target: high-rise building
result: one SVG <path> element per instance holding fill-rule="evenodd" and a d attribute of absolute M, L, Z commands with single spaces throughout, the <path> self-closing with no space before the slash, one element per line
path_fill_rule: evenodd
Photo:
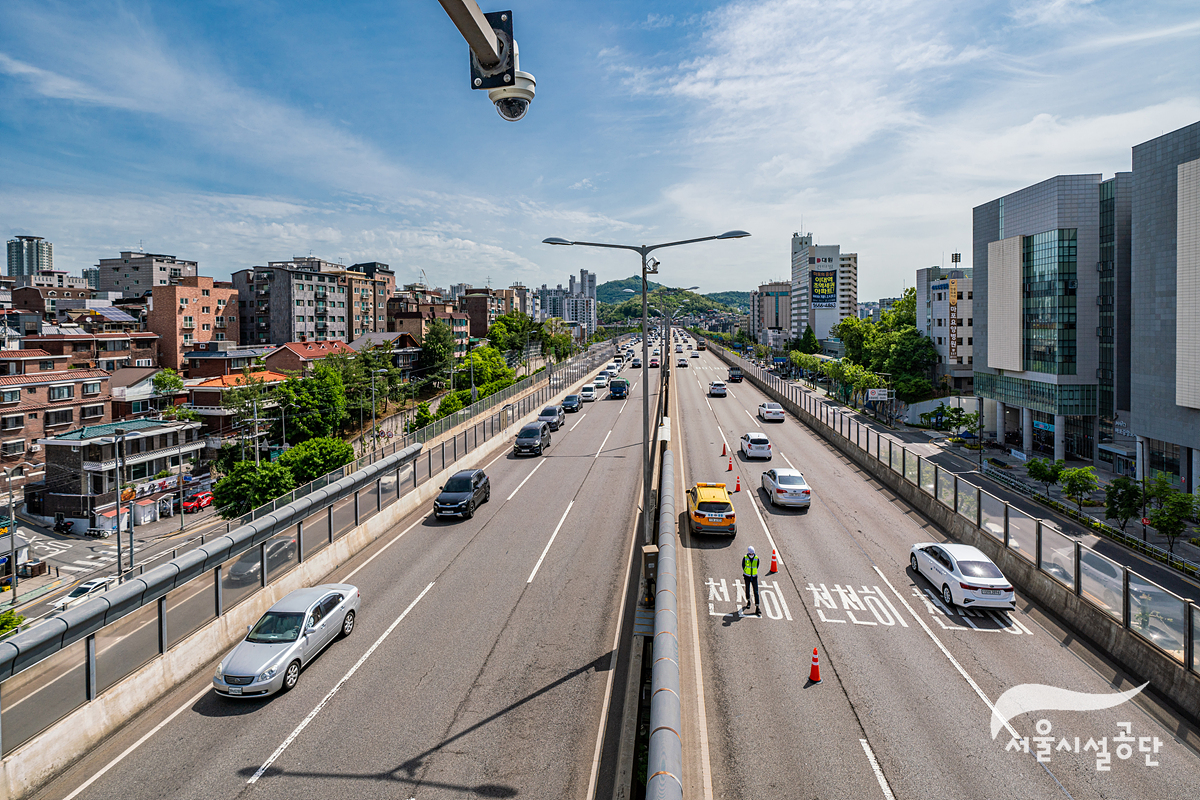
<path fill-rule="evenodd" d="M 99 290 L 99 267 L 92 267 L 82 269 L 82 277 L 88 287 L 94 290 Z"/>
<path fill-rule="evenodd" d="M 790 295 L 791 285 L 789 281 L 773 281 L 758 286 L 751 294 L 750 310 L 748 327 L 750 333 L 758 343 L 773 347 L 781 347 L 784 340 L 791 336 L 791 310 Z"/>
<path fill-rule="evenodd" d="M 972 391 L 974 368 L 973 354 L 974 336 L 973 289 L 972 271 L 968 269 L 941 270 L 942 274 L 930 281 L 927 270 L 918 270 L 917 326 L 925 325 L 923 331 L 931 340 L 939 354 L 935 372 L 939 383 L 948 383 L 948 388 L 964 392 Z M 881 312 L 890 309 L 895 303 L 894 297 L 880 301 Z M 920 295 L 923 280 L 929 295 L 927 303 Z"/>
<path fill-rule="evenodd" d="M 843 319 L 857 317 L 857 253 L 841 254 L 839 245 L 815 245 L 811 234 L 794 233 L 792 241 L 790 300 L 791 304 L 790 315 L 791 334 L 793 338 L 801 337 L 807 327 L 811 326 L 818 339 L 830 338 L 832 331 Z"/>
<path fill-rule="evenodd" d="M 1101 241 L 1127 241 L 1131 221 L 1128 205 L 1109 205 L 1111 214 L 1101 217 L 1104 196 L 1125 197 L 1133 180 L 1131 173 L 1119 173 L 1107 182 L 1098 174 L 1060 175 L 974 208 L 973 218 L 974 333 L 981 360 L 974 364 L 974 393 L 996 403 L 988 417 L 1002 442 L 1009 430 L 1021 432 L 1013 440 L 1028 457 L 1038 449 L 1059 459 L 1069 456 L 1092 460 L 1099 455 L 1101 338 L 1123 336 L 1103 323 L 1101 313 L 1108 307 L 1116 308 L 1114 291 L 1122 279 L 1115 274 L 1122 260 L 1105 261 Z"/>
<path fill-rule="evenodd" d="M 570 323 L 577 323 L 585 336 L 589 336 L 595 332 L 598 322 L 598 306 L 596 296 L 596 275 L 581 269 L 579 282 L 573 275 L 569 279 L 569 287 L 565 290 L 560 283 L 554 290 L 543 284 L 538 291 L 539 319 L 543 320 L 555 317 Z"/>
<path fill-rule="evenodd" d="M 154 287 L 177 284 L 185 277 L 197 276 L 197 262 L 177 258 L 173 255 L 147 253 L 123 250 L 118 258 L 101 259 L 99 266 L 99 291 L 119 291 L 128 297 L 149 295 Z"/>
<path fill-rule="evenodd" d="M 1131 252 L 1128 284 L 1121 276 L 1123 193 L 1118 185 L 1111 202 L 1116 219 L 1114 247 L 1101 246 L 1102 309 L 1112 308 L 1116 337 L 1111 370 L 1118 376 L 1115 387 L 1116 429 L 1136 436 L 1138 475 L 1168 475 L 1178 488 L 1195 493 L 1200 485 L 1200 122 L 1134 146 L 1131 203 Z M 1117 301 L 1108 303 L 1102 282 L 1113 274 Z M 1121 338 L 1126 313 L 1131 326 L 1127 360 Z M 1124 366 L 1129 377 L 1128 390 L 1120 377 Z M 1127 395 L 1131 405 L 1121 404 Z"/>
<path fill-rule="evenodd" d="M 53 270 L 53 245 L 42 237 L 18 235 L 7 242 L 7 275 L 12 276 L 32 275 L 40 272 Z"/>

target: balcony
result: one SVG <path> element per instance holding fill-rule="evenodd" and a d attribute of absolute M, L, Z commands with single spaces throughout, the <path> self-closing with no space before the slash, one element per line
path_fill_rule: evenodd
<path fill-rule="evenodd" d="M 315 324 L 318 330 L 322 330 L 326 329 L 328 325 L 327 321 L 323 320 L 317 320 Z"/>
<path fill-rule="evenodd" d="M 319 286 L 315 289 L 315 297 L 320 298 L 326 297 L 327 291 L 325 287 Z"/>
<path fill-rule="evenodd" d="M 186 454 L 200 450 L 205 446 L 203 440 L 196 440 L 141 453 L 133 453 L 122 455 L 122 467 L 134 464 L 150 461 L 159 458 L 179 455 L 181 452 Z M 107 471 L 116 468 L 116 458 L 103 461 L 82 461 L 83 469 L 87 471 Z"/>
<path fill-rule="evenodd" d="M 185 319 L 185 320 L 181 322 L 181 327 L 185 329 L 194 329 L 196 326 L 194 321 Z"/>
<path fill-rule="evenodd" d="M 266 297 L 270 295 L 270 291 L 269 287 L 265 288 L 260 288 L 255 291 L 255 295 L 261 297 Z"/>
<path fill-rule="evenodd" d="M 259 322 L 255 324 L 258 331 L 265 331 L 269 330 L 269 322 Z"/>
<path fill-rule="evenodd" d="M 317 301 L 315 305 L 317 315 L 318 314 L 323 314 L 327 313 L 327 303 L 321 301 Z"/>

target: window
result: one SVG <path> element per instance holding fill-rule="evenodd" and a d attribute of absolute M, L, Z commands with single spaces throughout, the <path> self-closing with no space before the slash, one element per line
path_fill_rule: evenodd
<path fill-rule="evenodd" d="M 963 293 L 964 292 L 961 291 L 957 292 L 957 299 L 961 300 L 962 298 L 963 300 Z"/>
<path fill-rule="evenodd" d="M 0 393 L 0 403 L 5 404 L 19 402 L 20 398 L 20 394 L 19 390 L 7 390 Z"/>
<path fill-rule="evenodd" d="M 45 427 L 49 427 L 61 425 L 70 424 L 73 420 L 73 415 L 74 411 L 71 409 L 65 409 L 61 410 L 47 412 L 45 416 Z"/>
<path fill-rule="evenodd" d="M 0 445 L 0 455 L 18 455 L 24 452 L 25 448 L 25 441 L 22 439 L 7 441 Z"/>
<path fill-rule="evenodd" d="M 202 326 L 202 330 L 206 331 L 210 331 L 212 326 L 208 323 L 203 323 Z"/>
<path fill-rule="evenodd" d="M 101 390 L 101 382 L 89 382 L 82 385 L 82 393 L 85 395 L 92 395 L 99 394 Z"/>
<path fill-rule="evenodd" d="M 12 430 L 22 428 L 24 424 L 24 417 L 22 414 L 0 417 L 0 430 Z"/>
<path fill-rule="evenodd" d="M 54 361 L 50 360 L 40 360 L 39 363 L 39 371 L 53 371 L 55 367 L 54 365 Z"/>
<path fill-rule="evenodd" d="M 306 318 L 302 315 L 297 315 L 296 318 L 296 322 L 304 322 Z"/>
<path fill-rule="evenodd" d="M 215 324 L 219 327 L 224 326 L 225 320 L 224 316 L 217 316 L 215 319 Z"/>
<path fill-rule="evenodd" d="M 973 337 L 968 337 L 967 340 L 967 344 L 969 345 L 973 345 Z"/>
<path fill-rule="evenodd" d="M 190 345 L 193 339 L 192 334 L 183 334 L 183 343 L 186 345 Z"/>
<path fill-rule="evenodd" d="M 968 356 L 968 364 L 973 364 L 973 356 Z"/>
<path fill-rule="evenodd" d="M 202 289 L 202 296 L 207 297 L 211 296 L 210 295 L 210 290 L 206 289 Z"/>
<path fill-rule="evenodd" d="M 180 304 L 183 305 L 188 305 L 190 301 L 189 298 L 185 297 L 181 297 L 180 300 Z"/>
<path fill-rule="evenodd" d="M 967 322 L 967 326 L 969 327 L 973 327 L 973 318 L 968 318 Z"/>
<path fill-rule="evenodd" d="M 968 291 L 967 295 L 967 299 L 973 299 L 973 291 Z"/>
<path fill-rule="evenodd" d="M 226 304 L 226 300 L 223 298 L 217 298 L 216 302 L 218 307 L 222 307 Z"/>
<path fill-rule="evenodd" d="M 49 389 L 49 400 L 54 401 L 70 399 L 74 396 L 74 387 L 71 385 L 63 386 L 51 386 Z"/>
<path fill-rule="evenodd" d="M 150 405 L 149 401 L 131 401 L 131 413 L 138 414 L 150 410 Z"/>
<path fill-rule="evenodd" d="M 49 291 L 47 294 L 48 297 L 57 297 L 57 293 L 54 291 Z"/>
<path fill-rule="evenodd" d="M 191 316 L 183 316 L 183 328 L 195 328 L 194 318 Z"/>
<path fill-rule="evenodd" d="M 209 306 L 202 306 L 202 313 L 206 314 L 210 314 L 211 312 L 211 307 Z"/>
<path fill-rule="evenodd" d="M 942 345 L 943 343 L 943 337 L 937 337 L 937 341 L 938 345 Z"/>
<path fill-rule="evenodd" d="M 134 366 L 141 367 L 148 367 L 152 366 L 151 359 L 137 359 Z"/>
<path fill-rule="evenodd" d="M 298 307 L 302 307 L 304 304 L 303 300 L 297 299 L 294 304 Z"/>
<path fill-rule="evenodd" d="M 225 341 L 225 334 L 218 331 L 215 335 L 215 341 Z M 149 364 L 146 365 L 149 366 Z"/>
<path fill-rule="evenodd" d="M 958 345 L 962 345 L 963 343 L 963 338 L 961 337 L 957 337 L 957 343 Z"/>
<path fill-rule="evenodd" d="M 91 418 L 102 417 L 104 413 L 104 405 L 100 405 L 84 406 L 80 409 L 81 419 L 86 419 Z"/>

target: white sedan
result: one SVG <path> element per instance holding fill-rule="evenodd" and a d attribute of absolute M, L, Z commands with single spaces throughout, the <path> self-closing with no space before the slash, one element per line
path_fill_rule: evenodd
<path fill-rule="evenodd" d="M 810 507 L 811 499 L 811 488 L 806 482 L 802 473 L 797 470 L 788 468 L 772 469 L 762 473 L 761 484 L 763 489 L 767 494 L 772 505 L 796 506 L 806 508 Z"/>
<path fill-rule="evenodd" d="M 782 423 L 785 419 L 785 412 L 780 404 L 772 402 L 765 402 L 759 405 L 757 412 L 758 417 L 764 421 L 776 420 Z"/>
<path fill-rule="evenodd" d="M 594 379 L 594 385 L 597 387 L 607 387 L 609 383 L 609 376 L 607 372 L 602 372 Z"/>
<path fill-rule="evenodd" d="M 939 593 L 943 602 L 948 606 L 957 605 L 966 608 L 980 607 L 1012 610 L 1015 606 L 1015 598 L 1012 586 L 992 561 L 981 551 L 973 546 L 949 543 L 919 543 L 912 546 L 910 554 L 910 564 L 913 570 L 927 579 Z"/>
<path fill-rule="evenodd" d="M 752 458 L 764 458 L 770 461 L 773 457 L 772 448 L 768 438 L 763 433 L 749 432 L 740 437 L 740 451 L 747 459 Z"/>

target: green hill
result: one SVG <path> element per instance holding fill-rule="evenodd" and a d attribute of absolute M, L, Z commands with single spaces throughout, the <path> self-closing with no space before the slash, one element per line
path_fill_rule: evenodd
<path fill-rule="evenodd" d="M 709 293 L 703 296 L 710 298 L 714 301 L 742 311 L 743 313 L 748 312 L 750 305 L 750 292 L 738 291 L 726 291 L 722 292 Z"/>
<path fill-rule="evenodd" d="M 659 286 L 648 293 L 648 301 L 650 305 L 665 312 L 702 313 L 708 311 L 731 311 L 729 307 L 706 296 L 683 290 Z M 636 295 L 621 294 L 628 299 L 618 304 L 600 303 L 598 311 L 601 323 L 611 324 L 641 317 L 641 301 L 640 292 Z"/>
<path fill-rule="evenodd" d="M 640 296 L 641 288 L 641 278 L 635 275 L 623 280 L 616 280 L 608 281 L 597 286 L 597 303 L 617 305 L 626 301 L 631 296 L 622 289 L 629 288 Z M 661 284 L 648 280 L 647 285 L 649 289 L 659 288 Z"/>

